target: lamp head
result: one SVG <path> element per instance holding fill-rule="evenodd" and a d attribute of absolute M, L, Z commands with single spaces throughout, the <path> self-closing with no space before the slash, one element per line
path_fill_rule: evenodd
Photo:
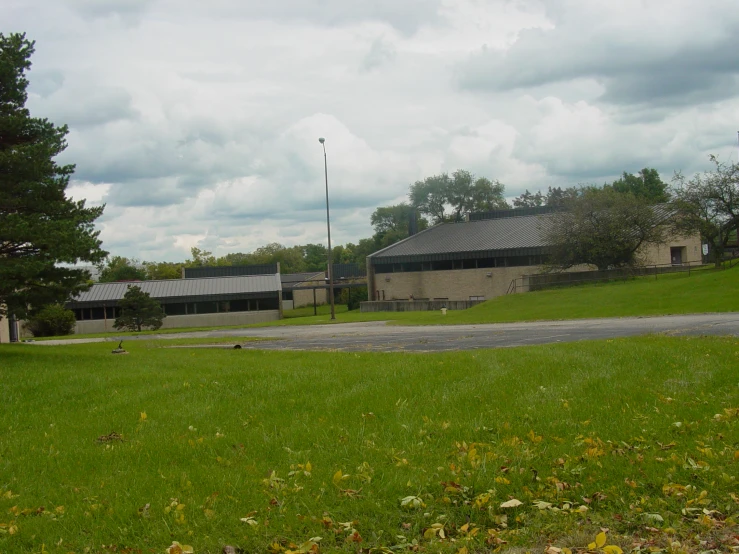
<path fill-rule="evenodd" d="M 325 142 L 325 138 L 323 137 L 321 137 L 318 139 L 321 144 L 324 144 Z"/>

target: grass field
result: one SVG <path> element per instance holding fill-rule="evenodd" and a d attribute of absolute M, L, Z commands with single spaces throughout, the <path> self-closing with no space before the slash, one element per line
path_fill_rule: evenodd
<path fill-rule="evenodd" d="M 197 553 L 217 553 L 227 543 L 251 552 L 310 554 L 320 552 L 543 552 L 550 545 L 586 552 L 589 542 L 636 552 L 730 552 L 737 544 L 739 452 L 739 343 L 736 339 L 647 337 L 634 339 L 433 355 L 317 353 L 166 349 L 153 341 L 130 342 L 127 356 L 111 356 L 109 343 L 66 346 L 2 345 L 0 355 L 0 552 L 67 553 L 101 552 L 162 553 L 175 541 L 193 546 Z"/>

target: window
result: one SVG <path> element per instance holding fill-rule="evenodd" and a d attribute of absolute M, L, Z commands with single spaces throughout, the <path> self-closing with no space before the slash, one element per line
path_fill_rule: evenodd
<path fill-rule="evenodd" d="M 485 296 L 484 295 L 482 296 L 470 296 L 469 299 L 471 301 L 483 301 L 485 300 Z"/>

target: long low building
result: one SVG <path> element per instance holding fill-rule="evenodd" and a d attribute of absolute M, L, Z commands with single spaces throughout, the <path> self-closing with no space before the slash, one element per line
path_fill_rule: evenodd
<path fill-rule="evenodd" d="M 471 214 L 468 221 L 460 223 L 439 224 L 374 253 L 367 258 L 368 280 L 368 297 L 370 301 L 419 299 L 461 301 L 485 300 L 506 294 L 513 280 L 528 274 L 541 273 L 548 250 L 545 235 L 551 208 L 523 208 Z M 674 236 L 662 245 L 649 247 L 643 254 L 649 265 L 701 263 L 701 245 L 699 235 L 687 237 Z"/>
<path fill-rule="evenodd" d="M 108 283 L 97 283 L 67 303 L 66 307 L 74 311 L 77 320 L 75 334 L 115 331 L 113 325 L 116 317 L 120 314 L 119 302 L 124 296 L 130 286 L 138 286 L 161 304 L 166 314 L 162 328 L 241 325 L 277 320 L 282 317 L 281 282 L 279 274 L 239 276 Z"/>

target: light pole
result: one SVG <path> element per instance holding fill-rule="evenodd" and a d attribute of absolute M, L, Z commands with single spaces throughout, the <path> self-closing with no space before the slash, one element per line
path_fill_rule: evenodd
<path fill-rule="evenodd" d="M 321 137 L 320 136 L 319 141 L 323 147 L 324 155 L 325 182 L 326 194 L 327 229 L 328 235 L 328 267 L 329 289 L 329 296 L 331 311 L 331 320 L 335 320 L 335 312 L 334 297 L 333 282 L 332 259 L 331 243 L 330 224 L 329 199 L 328 190 L 327 167 L 327 161 L 325 145 L 325 138 Z"/>

